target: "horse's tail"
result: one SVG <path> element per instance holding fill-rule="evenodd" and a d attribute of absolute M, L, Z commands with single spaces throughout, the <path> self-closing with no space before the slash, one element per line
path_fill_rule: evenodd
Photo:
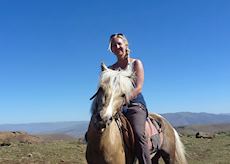
<path fill-rule="evenodd" d="M 183 143 L 182 143 L 178 134 L 176 130 L 174 128 L 175 140 L 176 146 L 175 157 L 178 164 L 187 164 L 187 161 L 185 155 L 185 151 Z"/>

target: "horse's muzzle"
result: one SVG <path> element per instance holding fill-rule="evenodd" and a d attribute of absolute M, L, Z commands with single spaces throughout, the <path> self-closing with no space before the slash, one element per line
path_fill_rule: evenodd
<path fill-rule="evenodd" d="M 101 131 L 107 127 L 108 126 L 109 126 L 112 121 L 112 117 L 110 118 L 103 119 L 99 113 L 96 114 L 96 119 L 95 124 L 96 128 Z"/>

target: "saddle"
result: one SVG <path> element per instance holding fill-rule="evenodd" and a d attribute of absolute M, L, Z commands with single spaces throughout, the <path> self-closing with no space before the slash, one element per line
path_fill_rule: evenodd
<path fill-rule="evenodd" d="M 147 117 L 145 128 L 145 132 L 148 142 L 148 146 L 151 154 L 156 152 L 156 151 L 160 149 L 163 142 L 163 134 L 160 123 L 158 122 L 154 119 L 150 117 Z"/>
<path fill-rule="evenodd" d="M 163 142 L 163 134 L 162 132 L 160 123 L 151 117 L 148 117 L 146 121 L 145 129 L 145 133 L 148 141 L 148 146 L 151 154 L 155 153 L 156 151 L 160 149 Z M 134 154 L 135 150 L 134 142 L 135 144 L 134 134 L 131 125 L 128 120 L 123 114 L 122 112 L 119 112 L 117 119 L 115 119 L 120 130 L 121 134 L 123 137 L 123 143 L 127 151 L 125 152 L 129 152 L 133 154 Z"/>

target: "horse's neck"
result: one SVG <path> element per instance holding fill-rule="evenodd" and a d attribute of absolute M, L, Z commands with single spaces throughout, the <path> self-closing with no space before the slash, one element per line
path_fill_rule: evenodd
<path fill-rule="evenodd" d="M 102 135 L 101 142 L 104 142 L 101 144 L 105 144 L 106 146 L 111 145 L 117 144 L 115 142 L 120 139 L 117 137 L 120 137 L 120 132 L 118 127 L 114 119 L 113 120 L 108 127 L 106 127 Z"/>
<path fill-rule="evenodd" d="M 125 160 L 125 150 L 124 150 L 122 137 L 120 133 L 119 129 L 114 119 L 113 120 L 108 127 L 107 126 L 101 137 L 101 141 L 99 145 L 100 149 L 100 153 L 105 159 L 106 163 L 126 163 Z"/>

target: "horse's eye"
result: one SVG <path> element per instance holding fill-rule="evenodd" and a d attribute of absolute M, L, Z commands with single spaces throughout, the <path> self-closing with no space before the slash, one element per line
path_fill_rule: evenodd
<path fill-rule="evenodd" d="M 124 99 L 125 95 L 126 94 L 122 94 L 121 98 L 122 96 Z"/>

